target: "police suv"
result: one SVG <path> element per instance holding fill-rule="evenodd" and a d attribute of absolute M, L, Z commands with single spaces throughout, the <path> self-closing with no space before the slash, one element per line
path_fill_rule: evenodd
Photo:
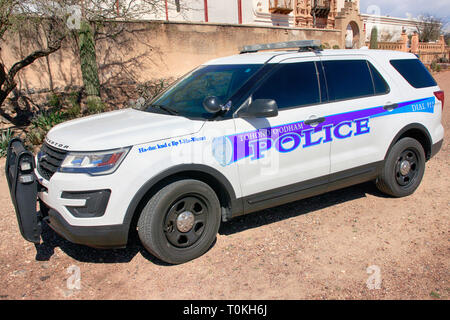
<path fill-rule="evenodd" d="M 131 108 L 78 119 L 58 125 L 49 132 L 40 152 L 35 156 L 26 150 L 19 139 L 12 140 L 8 149 L 6 173 L 21 232 L 24 238 L 34 243 L 40 243 L 41 221 L 45 222 L 60 235 L 72 242 L 100 248 L 125 247 L 131 233 L 136 230 L 144 247 L 161 260 L 175 264 L 186 262 L 205 253 L 213 243 L 221 223 L 234 217 L 356 184 L 373 180 L 382 192 L 394 197 L 408 196 L 416 190 L 424 176 L 425 163 L 440 150 L 445 135 L 441 120 L 444 103 L 444 93 L 418 58 L 410 53 L 369 50 L 320 50 L 320 41 L 310 40 L 243 47 L 241 54 L 207 62 L 186 75 L 153 100 L 139 109 Z M 36 210 L 36 200 L 40 205 L 40 211 Z"/>

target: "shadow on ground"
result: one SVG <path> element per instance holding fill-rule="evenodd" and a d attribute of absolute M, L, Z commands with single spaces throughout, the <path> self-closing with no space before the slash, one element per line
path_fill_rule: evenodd
<path fill-rule="evenodd" d="M 260 211 L 239 217 L 235 218 L 221 226 L 219 233 L 223 235 L 228 235 L 241 232 L 249 229 L 256 228 L 283 220 L 309 213 L 342 203 L 366 197 L 367 193 L 379 197 L 387 197 L 378 190 L 373 182 L 369 182 L 357 185 L 327 193 L 317 196 L 301 200 L 280 206 Z"/>
<path fill-rule="evenodd" d="M 366 197 L 366 194 L 372 194 L 376 196 L 383 196 L 376 188 L 372 182 L 369 182 L 310 198 L 294 202 L 284 205 L 236 218 L 222 225 L 219 231 L 220 235 L 228 235 L 238 233 L 250 229 L 256 228 L 283 220 L 309 213 L 341 203 L 354 200 L 360 198 Z M 133 234 L 130 238 L 127 248 L 121 249 L 96 249 L 80 245 L 74 244 L 64 239 L 57 234 L 45 223 L 43 223 L 42 242 L 36 246 L 36 260 L 41 261 L 48 261 L 53 256 L 55 248 L 59 247 L 62 251 L 74 259 L 81 262 L 96 263 L 126 263 L 132 260 L 134 256 L 139 253 L 146 259 L 155 264 L 163 266 L 170 266 L 170 265 L 156 258 L 147 252 L 140 242 L 137 234 Z"/>

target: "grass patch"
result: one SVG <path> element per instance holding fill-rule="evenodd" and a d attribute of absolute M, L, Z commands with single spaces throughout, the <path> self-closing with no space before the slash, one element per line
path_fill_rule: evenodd
<path fill-rule="evenodd" d="M 5 157 L 7 153 L 7 149 L 10 141 L 14 138 L 14 134 L 11 129 L 7 129 L 5 130 L 1 130 L 0 143 L 0 157 Z"/>

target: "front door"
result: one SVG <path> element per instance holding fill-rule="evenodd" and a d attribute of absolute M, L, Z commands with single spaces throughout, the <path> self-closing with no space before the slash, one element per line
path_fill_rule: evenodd
<path fill-rule="evenodd" d="M 313 179 L 328 176 L 330 169 L 330 145 L 326 140 L 321 128 L 329 112 L 329 105 L 321 105 L 323 93 L 319 79 L 318 59 L 312 60 L 310 56 L 307 61 L 301 58 L 283 60 L 253 91 L 249 99 L 272 99 L 276 101 L 279 109 L 279 116 L 268 118 L 234 118 L 236 134 L 227 137 L 232 145 L 233 155 L 227 161 L 237 164 L 240 178 L 243 197 L 254 198 L 248 201 L 252 204 L 266 201 L 273 198 L 275 202 L 287 194 L 296 192 L 302 188 L 301 183 Z M 318 183 L 326 183 L 325 180 Z"/>

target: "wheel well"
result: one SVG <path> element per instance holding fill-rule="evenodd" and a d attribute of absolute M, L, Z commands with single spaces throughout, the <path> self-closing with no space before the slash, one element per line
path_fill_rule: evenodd
<path fill-rule="evenodd" d="M 214 176 L 205 172 L 197 171 L 186 171 L 175 173 L 160 179 L 160 180 L 153 184 L 140 200 L 133 213 L 130 225 L 129 236 L 136 230 L 138 220 L 143 209 L 149 200 L 161 189 L 173 182 L 185 179 L 193 179 L 201 181 L 209 185 L 215 192 L 219 200 L 222 210 L 222 221 L 227 221 L 231 216 L 231 207 L 232 199 L 226 187 Z"/>
<path fill-rule="evenodd" d="M 422 130 L 417 128 L 412 128 L 414 129 L 409 129 L 400 135 L 394 142 L 394 144 L 403 138 L 408 137 L 412 138 L 418 141 L 422 146 L 425 152 L 426 159 L 427 161 L 430 159 L 431 155 L 432 142 L 431 141 L 427 134 Z"/>

